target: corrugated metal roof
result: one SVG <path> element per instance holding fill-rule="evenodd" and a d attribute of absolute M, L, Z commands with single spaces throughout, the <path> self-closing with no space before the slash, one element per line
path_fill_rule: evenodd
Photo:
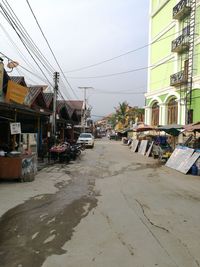
<path fill-rule="evenodd" d="M 23 86 L 27 86 L 27 85 L 23 76 L 10 76 L 10 79 L 14 82 Z"/>
<path fill-rule="evenodd" d="M 29 92 L 26 98 L 27 98 L 27 103 L 28 101 L 29 105 L 32 105 L 35 100 L 37 97 L 42 91 L 42 87 L 34 86 L 30 86 L 32 87 L 28 87 L 29 91 Z"/>
<path fill-rule="evenodd" d="M 59 113 L 62 108 L 65 107 L 67 110 L 69 116 L 71 119 L 72 113 L 73 115 L 74 109 L 68 104 L 66 100 L 57 100 L 57 112 Z"/>
<path fill-rule="evenodd" d="M 82 110 L 83 108 L 83 104 L 85 103 L 81 100 L 66 100 L 67 104 L 68 104 L 75 110 Z"/>
<path fill-rule="evenodd" d="M 43 93 L 44 99 L 47 107 L 48 109 L 50 105 L 52 100 L 53 100 L 53 95 L 55 94 L 51 93 Z"/>

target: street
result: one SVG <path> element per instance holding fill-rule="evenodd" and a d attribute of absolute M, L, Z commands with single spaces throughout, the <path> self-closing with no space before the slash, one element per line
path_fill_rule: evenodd
<path fill-rule="evenodd" d="M 110 141 L 106 139 L 96 140 L 94 149 L 87 149 L 82 153 L 81 158 L 74 162 L 66 165 L 57 164 L 48 166 L 39 172 L 32 183 L 0 182 L 0 266 L 5 267 L 124 267 L 151 267 L 155 266 L 166 267 L 191 267 L 200 266 L 200 214 L 199 210 L 200 198 L 200 176 L 184 175 L 162 165 L 156 160 L 132 152 L 129 148 L 118 141 Z"/>

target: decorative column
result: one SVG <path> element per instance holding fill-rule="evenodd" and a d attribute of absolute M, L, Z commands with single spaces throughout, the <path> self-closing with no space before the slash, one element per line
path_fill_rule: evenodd
<path fill-rule="evenodd" d="M 167 105 L 166 103 L 162 103 L 160 104 L 159 105 L 159 125 L 166 125 L 167 123 Z"/>
<path fill-rule="evenodd" d="M 178 118 L 177 123 L 183 125 L 185 125 L 186 121 L 186 106 L 185 99 L 179 99 L 178 102 Z"/>
<path fill-rule="evenodd" d="M 146 106 L 145 109 L 145 124 L 150 125 L 151 125 L 152 115 L 152 107 Z"/>

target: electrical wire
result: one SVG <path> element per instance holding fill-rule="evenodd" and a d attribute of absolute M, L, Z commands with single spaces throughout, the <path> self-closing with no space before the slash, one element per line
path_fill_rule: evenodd
<path fill-rule="evenodd" d="M 58 66 L 66 82 L 70 88 L 76 98 L 78 98 L 74 90 L 69 82 L 66 77 L 55 55 L 55 54 L 52 49 L 49 43 L 49 42 L 46 37 L 42 29 L 34 12 L 28 0 L 26 0 L 26 1 L 33 16 L 37 24 L 39 29 L 40 29 L 40 31 L 48 46 L 48 47 L 50 50 L 54 59 Z"/>
<path fill-rule="evenodd" d="M 49 80 L 44 72 L 32 54 L 29 49 L 27 45 L 20 34 L 17 30 L 16 27 L 17 25 L 15 23 L 6 11 L 2 6 L 0 3 L 0 6 L 5 13 L 4 12 L 6 19 L 7 17 L 7 20 L 18 36 L 24 46 L 31 57 L 42 73 L 43 75 L 50 84 L 51 84 Z M 45 67 L 44 64 L 43 66 Z"/>
<path fill-rule="evenodd" d="M 41 57 L 44 62 L 44 64 L 48 66 L 49 70 L 52 72 L 54 72 L 54 68 L 49 62 L 47 59 L 42 53 L 29 34 L 19 19 L 14 11 L 10 5 L 7 0 L 3 0 L 4 5 L 7 12 L 16 24 L 20 30 L 21 34 L 23 34 L 24 37 L 26 41 L 30 44 L 32 48 L 38 56 L 39 57 Z"/>
<path fill-rule="evenodd" d="M 20 67 L 24 70 L 36 77 L 42 81 L 49 84 L 49 85 L 53 87 L 53 84 L 48 82 L 48 81 L 43 78 L 37 74 L 36 74 L 29 70 L 25 67 L 19 64 L 18 67 Z M 4 54 L 5 53 L 0 52 L 1 55 L 10 61 L 14 61 L 14 60 Z"/>
<path fill-rule="evenodd" d="M 116 94 L 129 95 L 133 95 L 131 94 L 136 95 L 144 94 L 147 92 L 124 92 L 110 91 L 111 92 L 107 91 L 100 91 L 95 93 L 100 94 Z"/>
<path fill-rule="evenodd" d="M 0 26 L 2 30 L 10 42 L 16 50 L 16 51 L 21 58 L 32 70 L 37 72 L 37 71 L 33 66 L 27 59 L 24 55 L 20 50 L 16 44 L 13 40 L 12 38 L 6 30 L 2 24 L 0 24 Z"/>
<path fill-rule="evenodd" d="M 86 66 L 75 69 L 69 70 L 70 71 L 65 71 L 65 73 L 70 73 L 79 71 L 91 68 L 96 66 L 101 65 L 108 62 L 115 60 L 119 58 L 127 55 L 138 51 L 143 49 L 153 44 L 164 40 L 170 37 L 176 35 L 174 34 L 178 34 L 182 32 L 182 30 L 181 30 L 177 32 L 169 35 L 162 38 L 156 39 L 156 40 L 151 42 L 147 44 L 137 48 L 123 53 L 117 56 L 112 57 L 110 58 L 96 63 Z M 195 24 L 196 25 L 200 24 L 200 22 Z"/>
<path fill-rule="evenodd" d="M 152 65 L 144 67 L 133 69 L 126 71 L 113 73 L 109 74 L 105 74 L 96 76 L 86 76 L 78 77 L 72 76 L 68 76 L 68 78 L 73 79 L 92 79 L 105 78 L 115 76 L 122 75 L 126 74 L 140 71 L 153 68 L 158 67 L 162 65 L 168 64 L 174 62 L 178 61 L 176 60 L 178 59 L 172 60 L 170 59 L 166 61 L 165 62 Z M 198 53 L 193 56 L 200 54 Z"/>

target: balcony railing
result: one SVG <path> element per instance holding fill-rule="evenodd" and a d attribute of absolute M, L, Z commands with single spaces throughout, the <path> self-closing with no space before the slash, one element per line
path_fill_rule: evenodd
<path fill-rule="evenodd" d="M 182 35 L 181 35 L 174 40 L 172 41 L 171 50 L 173 52 L 181 53 L 189 49 L 189 43 L 190 27 L 189 26 L 185 27 L 182 31 Z"/>
<path fill-rule="evenodd" d="M 170 85 L 173 86 L 177 86 L 182 85 L 187 83 L 187 76 L 185 71 L 183 71 L 185 70 L 181 71 L 170 76 Z"/>
<path fill-rule="evenodd" d="M 173 9 L 173 19 L 176 19 L 180 20 L 182 19 L 186 16 L 190 14 L 191 8 L 189 4 L 190 4 L 190 0 L 181 0 Z"/>

